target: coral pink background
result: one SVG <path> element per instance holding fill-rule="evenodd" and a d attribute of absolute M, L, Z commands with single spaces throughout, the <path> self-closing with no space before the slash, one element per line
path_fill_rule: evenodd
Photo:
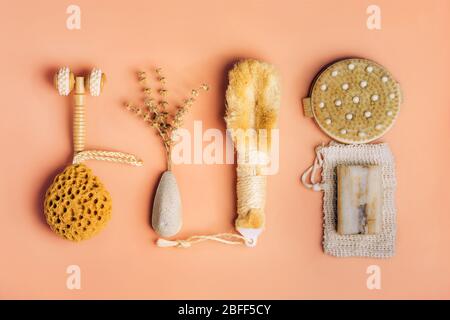
<path fill-rule="evenodd" d="M 86 1 L 12 1 L 0 13 L 2 48 L 0 61 L 2 96 L 1 128 L 0 237 L 0 298 L 315 298 L 450 298 L 450 201 L 450 152 L 448 144 L 450 133 L 450 40 L 450 2 L 445 0 L 405 1 L 323 0 L 305 1 Z M 201 97 L 186 120 L 186 127 L 192 131 L 194 120 L 203 120 L 203 128 L 225 128 L 223 119 L 226 73 L 232 62 L 241 57 L 252 57 L 268 61 L 278 66 L 282 79 L 282 108 L 280 113 L 281 161 L 279 174 L 269 178 L 267 204 L 267 227 L 256 248 L 237 247 L 205 242 L 190 249 L 159 249 L 154 244 L 156 237 L 149 225 L 150 206 L 158 178 L 165 165 L 162 144 L 153 131 L 122 108 L 123 100 L 139 101 L 140 95 L 134 72 L 140 68 L 164 67 L 175 100 L 195 85 L 206 81 L 213 89 Z M 327 62 L 346 56 L 362 56 L 378 61 L 389 69 L 401 84 L 405 99 L 398 121 L 383 140 L 389 143 L 396 157 L 398 185 L 398 236 L 396 257 L 386 260 L 354 258 L 340 259 L 324 255 L 321 248 L 322 225 L 321 194 L 308 191 L 300 184 L 299 175 L 312 163 L 314 146 L 330 140 L 302 113 L 300 102 L 316 72 Z M 58 95 L 51 85 L 52 73 L 66 64 L 79 74 L 96 65 L 106 71 L 109 81 L 100 98 L 88 97 L 88 146 L 132 152 L 143 158 L 146 166 L 137 168 L 100 162 L 89 162 L 90 166 L 108 188 L 114 201 L 113 219 L 101 234 L 89 241 L 77 243 L 62 240 L 50 231 L 43 218 L 42 207 L 43 195 L 51 180 L 71 159 L 71 111 L 69 99 Z M 174 169 L 181 189 L 185 220 L 180 238 L 193 234 L 232 231 L 235 214 L 234 165 L 177 165 Z M 366 26 L 366 7 L 374 2 L 382 8 L 382 31 L 369 31 Z M 81 6 L 82 30 L 66 30 L 66 7 L 73 3 Z M 367 290 L 366 269 L 371 264 L 380 265 L 382 273 L 382 290 Z M 66 269 L 71 263 L 81 267 L 81 290 L 68 290 Z"/>

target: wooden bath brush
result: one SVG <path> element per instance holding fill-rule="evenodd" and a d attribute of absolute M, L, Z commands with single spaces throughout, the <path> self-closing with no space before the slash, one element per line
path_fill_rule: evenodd
<path fill-rule="evenodd" d="M 57 175 L 46 193 L 44 203 L 44 214 L 51 229 L 56 233 L 66 239 L 76 241 L 88 239 L 97 234 L 111 218 L 112 205 L 110 195 L 101 182 L 83 162 L 87 160 L 98 160 L 122 163 L 141 167 L 142 162 L 132 155 L 120 152 L 95 150 L 85 150 L 85 102 L 86 90 L 93 96 L 99 96 L 105 83 L 105 74 L 99 69 L 93 69 L 88 77 L 76 76 L 66 67 L 59 69 L 54 78 L 54 84 L 60 95 L 67 96 L 74 90 L 73 142 L 73 163 L 65 168 L 63 172 Z"/>
<path fill-rule="evenodd" d="M 277 143 L 274 138 L 274 133 L 277 128 L 278 114 L 280 103 L 280 86 L 277 72 L 273 66 L 267 63 L 249 59 L 238 62 L 229 73 L 229 82 L 226 94 L 226 112 L 225 119 L 227 126 L 227 130 L 231 136 L 237 153 L 237 182 L 236 186 L 237 200 L 237 217 L 235 221 L 235 229 L 241 234 L 231 233 L 226 233 L 204 236 L 193 236 L 185 240 L 178 240 L 170 241 L 159 238 L 157 245 L 164 247 L 176 246 L 181 247 L 188 247 L 194 243 L 209 240 L 230 244 L 244 244 L 251 247 L 256 245 L 258 237 L 265 227 L 265 211 L 266 183 L 268 172 L 268 166 L 272 157 L 271 151 L 273 144 Z"/>

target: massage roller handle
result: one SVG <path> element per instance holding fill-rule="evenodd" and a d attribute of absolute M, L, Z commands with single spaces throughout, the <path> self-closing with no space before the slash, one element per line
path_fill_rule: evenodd
<path fill-rule="evenodd" d="M 86 128 L 85 113 L 85 94 L 84 77 L 76 77 L 75 82 L 74 106 L 73 123 L 73 142 L 74 152 L 77 153 L 84 150 L 85 144 L 85 132 Z"/>

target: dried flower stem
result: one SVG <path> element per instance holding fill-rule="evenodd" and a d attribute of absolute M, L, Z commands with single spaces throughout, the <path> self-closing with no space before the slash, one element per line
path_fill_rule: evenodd
<path fill-rule="evenodd" d="M 129 103 L 126 104 L 126 108 L 140 117 L 146 122 L 156 129 L 162 140 L 166 152 L 167 166 L 167 170 L 171 170 L 172 164 L 171 158 L 172 148 L 174 141 L 174 132 L 182 126 L 184 117 L 188 110 L 193 104 L 198 96 L 200 91 L 205 91 L 209 90 L 209 85 L 203 84 L 197 89 L 191 90 L 190 97 L 184 100 L 182 105 L 178 107 L 173 114 L 169 114 L 168 109 L 168 104 L 167 100 L 168 92 L 166 85 L 167 81 L 162 72 L 162 68 L 157 68 L 156 73 L 157 79 L 160 85 L 158 92 L 160 100 L 157 103 L 153 97 L 153 91 L 148 85 L 147 76 L 146 72 L 142 71 L 138 72 L 138 81 L 143 86 L 144 98 L 144 106 L 135 106 Z"/>

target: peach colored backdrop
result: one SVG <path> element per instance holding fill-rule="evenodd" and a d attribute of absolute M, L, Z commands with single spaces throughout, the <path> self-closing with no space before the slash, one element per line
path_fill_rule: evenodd
<path fill-rule="evenodd" d="M 2 111 L 1 116 L 0 249 L 0 298 L 287 298 L 450 298 L 450 191 L 450 152 L 449 148 L 450 122 L 450 2 L 446 0 L 409 1 L 366 0 L 262 1 L 229 0 L 225 1 L 13 1 L 4 6 L 0 14 L 2 47 L 1 60 Z M 203 128 L 225 128 L 223 119 L 226 72 L 232 62 L 241 57 L 254 57 L 274 63 L 282 75 L 281 148 L 279 174 L 269 178 L 267 205 L 267 228 L 255 249 L 204 243 L 187 250 L 157 248 L 153 243 L 156 237 L 148 225 L 151 200 L 159 176 L 165 165 L 162 145 L 153 131 L 122 108 L 123 100 L 141 98 L 134 74 L 138 68 L 160 66 L 165 67 L 171 91 L 182 93 L 204 81 L 211 85 L 211 91 L 201 97 L 186 120 L 186 128 L 193 130 L 193 120 L 203 120 Z M 324 255 L 321 248 L 321 194 L 306 190 L 299 182 L 300 173 L 313 161 L 313 146 L 330 140 L 302 113 L 300 102 L 316 72 L 327 62 L 346 56 L 368 57 L 385 65 L 401 83 L 405 98 L 399 118 L 394 127 L 383 139 L 389 143 L 396 157 L 398 185 L 398 227 L 397 256 L 388 260 L 354 258 L 340 259 Z M 62 240 L 50 231 L 43 218 L 42 209 L 43 194 L 56 173 L 69 163 L 71 155 L 71 111 L 68 98 L 58 96 L 49 79 L 58 66 L 69 65 L 77 74 L 99 65 L 110 79 L 100 98 L 88 97 L 88 146 L 132 152 L 145 159 L 145 167 L 137 168 L 100 162 L 89 162 L 90 166 L 106 185 L 114 201 L 113 219 L 100 235 L 91 240 L 77 244 Z M 232 230 L 234 217 L 234 165 L 178 165 L 174 169 L 181 189 L 185 223 L 179 236 Z M 381 7 L 382 31 L 369 31 L 366 26 L 366 8 L 374 3 Z M 365 269 L 372 264 L 380 265 L 382 274 L 382 290 L 367 290 Z M 68 30 L 66 8 L 73 3 L 81 7 L 81 30 Z M 71 263 L 81 267 L 81 290 L 68 290 L 66 269 Z"/>

